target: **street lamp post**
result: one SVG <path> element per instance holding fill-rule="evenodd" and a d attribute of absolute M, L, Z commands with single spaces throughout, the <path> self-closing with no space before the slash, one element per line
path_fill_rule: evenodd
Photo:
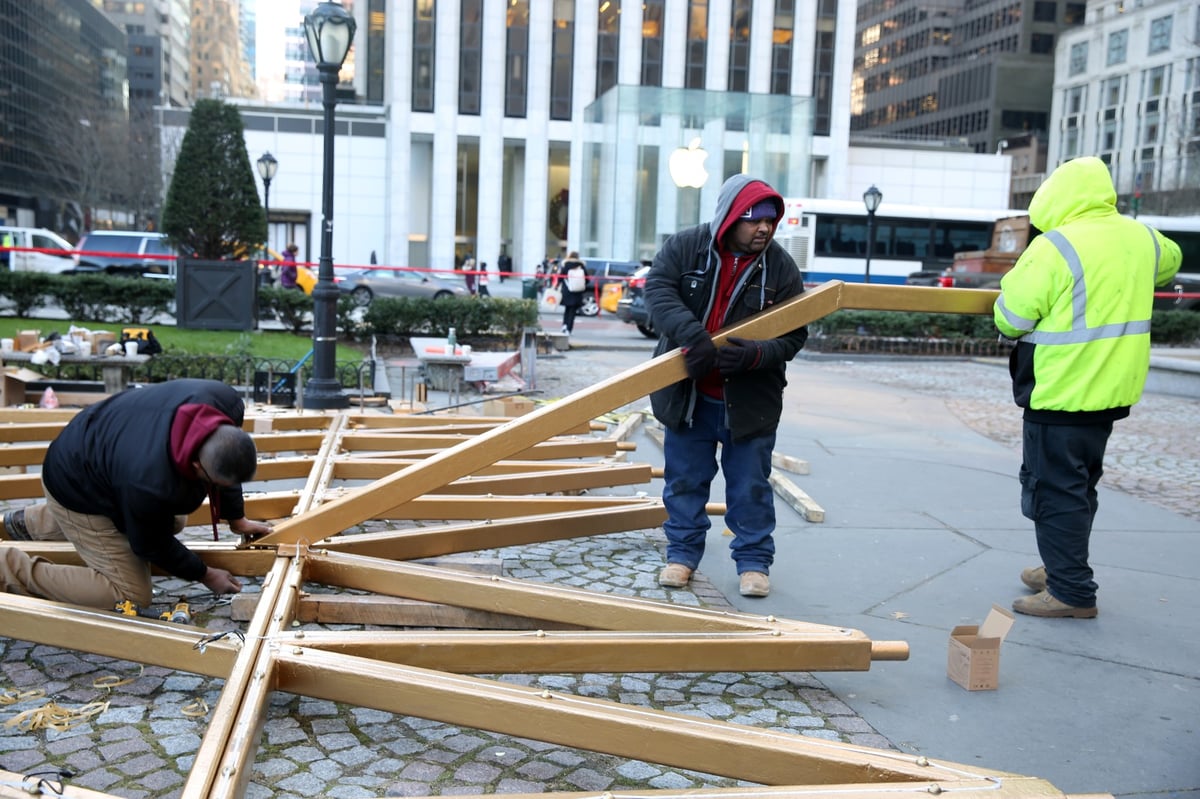
<path fill-rule="evenodd" d="M 269 191 L 271 182 L 278 170 L 278 160 L 267 150 L 256 162 L 257 168 L 264 185 L 264 207 L 267 224 L 266 246 L 270 245 Z"/>
<path fill-rule="evenodd" d="M 356 24 L 350 13 L 340 4 L 326 0 L 318 5 L 304 20 L 306 36 L 320 76 L 324 114 L 324 143 L 321 246 L 317 282 L 312 293 L 314 304 L 313 349 L 313 375 L 305 386 L 304 405 L 316 409 L 335 409 L 348 407 L 349 402 L 335 373 L 336 335 L 336 305 L 339 292 L 334 284 L 332 249 L 334 147 L 334 115 L 338 74 L 354 36 Z"/>
<path fill-rule="evenodd" d="M 875 214 L 882 200 L 882 193 L 874 184 L 862 195 L 867 215 L 867 245 L 865 262 L 864 283 L 870 283 L 870 263 L 875 244 Z"/>

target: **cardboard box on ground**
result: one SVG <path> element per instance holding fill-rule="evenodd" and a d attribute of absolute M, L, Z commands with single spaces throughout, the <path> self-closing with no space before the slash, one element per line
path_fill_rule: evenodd
<path fill-rule="evenodd" d="M 949 678 L 969 691 L 992 690 L 998 688 L 1000 652 L 1001 644 L 1013 625 L 1014 618 L 1011 612 L 995 604 L 982 625 L 972 625 L 956 626 L 950 634 L 947 670 Z"/>
<path fill-rule="evenodd" d="M 521 416 L 534 410 L 534 401 L 525 397 L 502 397 L 488 400 L 483 403 L 482 411 L 484 416 L 509 417 Z"/>

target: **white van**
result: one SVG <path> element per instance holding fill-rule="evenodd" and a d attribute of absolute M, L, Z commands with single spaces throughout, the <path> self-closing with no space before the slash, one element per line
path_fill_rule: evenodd
<path fill-rule="evenodd" d="M 13 271 L 31 271 L 51 273 L 59 273 L 71 271 L 75 268 L 72 245 L 60 236 L 47 229 L 6 226 L 0 226 L 0 246 L 6 245 L 18 248 L 30 248 L 39 250 L 62 251 L 62 253 L 44 252 L 0 251 L 0 269 L 9 269 Z"/>

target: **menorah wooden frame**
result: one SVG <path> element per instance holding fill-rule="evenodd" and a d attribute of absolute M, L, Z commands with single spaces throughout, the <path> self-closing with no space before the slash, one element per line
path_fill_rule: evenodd
<path fill-rule="evenodd" d="M 868 670 L 874 661 L 907 659 L 907 643 L 871 640 L 861 631 L 721 609 L 691 607 L 528 581 L 418 560 L 563 539 L 654 528 L 666 519 L 660 498 L 600 491 L 649 483 L 654 474 L 648 465 L 621 460 L 629 448 L 620 436 L 596 437 L 594 420 L 685 377 L 682 354 L 675 350 L 518 418 L 297 412 L 247 418 L 262 459 L 256 483 L 304 480 L 302 490 L 269 490 L 247 497 L 247 516 L 275 520 L 274 532 L 250 544 L 188 542 L 207 563 L 261 579 L 261 593 L 250 613 L 242 645 L 226 636 L 195 650 L 206 630 L 0 593 L 0 635 L 225 679 L 225 684 L 181 794 L 189 799 L 242 796 L 249 781 L 271 693 L 281 691 L 718 775 L 763 786 L 705 790 L 706 795 L 760 799 L 835 794 L 850 799 L 952 791 L 964 798 L 1063 796 L 1043 779 L 517 685 L 470 675 L 536 673 Z M 843 309 L 990 314 L 995 291 L 850 284 L 834 281 L 721 332 L 716 337 L 772 338 Z M 0 467 L 36 467 L 69 413 L 4 410 Z M 402 625 L 415 617 L 438 630 L 338 631 L 304 629 L 304 621 Z M 37 473 L 0 475 L 0 501 L 39 496 Z M 2 542 L 62 563 L 79 562 L 69 544 Z M 313 584 L 356 591 L 340 603 L 305 590 Z M 106 794 L 65 786 L 63 797 L 102 797 Z M 370 520 L 392 520 L 394 530 L 362 531 Z M 638 797 L 686 795 L 684 791 L 638 790 Z M 193 521 L 204 524 L 208 508 L 199 509 Z M 558 792 L 559 799 L 598 795 Z"/>

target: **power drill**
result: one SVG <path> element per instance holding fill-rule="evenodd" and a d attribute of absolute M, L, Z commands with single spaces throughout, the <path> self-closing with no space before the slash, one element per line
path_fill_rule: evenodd
<path fill-rule="evenodd" d="M 189 606 L 186 602 L 181 601 L 175 604 L 174 608 L 168 611 L 164 611 L 159 618 L 165 620 L 175 623 L 182 624 L 190 624 L 192 619 Z"/>

